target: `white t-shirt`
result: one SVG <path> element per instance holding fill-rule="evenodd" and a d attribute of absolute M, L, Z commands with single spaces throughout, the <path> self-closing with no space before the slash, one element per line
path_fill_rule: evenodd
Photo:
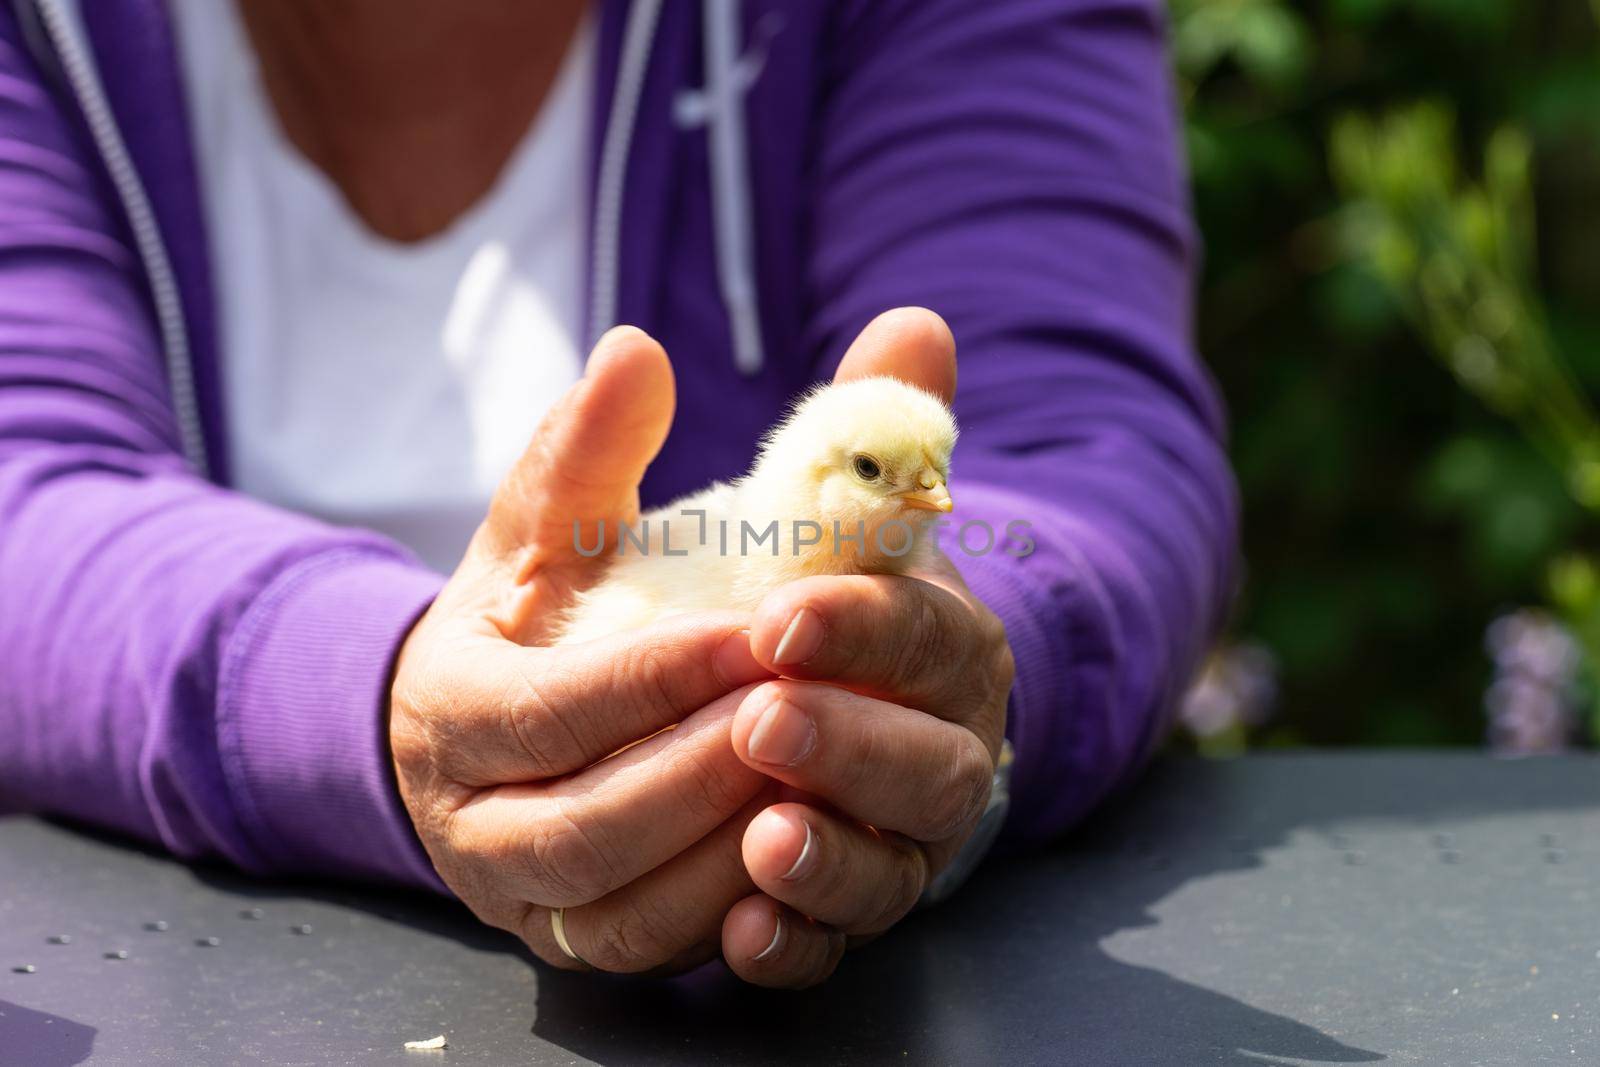
<path fill-rule="evenodd" d="M 579 378 L 587 123 L 592 100 L 593 26 L 580 30 L 536 119 L 486 196 L 442 233 L 416 243 L 391 242 L 367 230 L 326 175 L 299 154 L 281 131 L 232 0 L 177 0 L 172 4 L 187 84 L 217 292 L 221 361 L 234 486 L 253 496 L 341 523 L 373 528 L 393 536 L 441 571 L 454 569 L 496 486 L 551 403 Z"/>

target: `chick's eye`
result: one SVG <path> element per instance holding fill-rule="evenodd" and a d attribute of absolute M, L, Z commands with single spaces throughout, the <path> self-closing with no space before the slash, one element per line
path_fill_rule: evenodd
<path fill-rule="evenodd" d="M 870 457 L 865 455 L 856 455 L 853 460 L 853 468 L 856 474 L 863 479 L 868 481 L 875 480 L 881 475 L 881 469 L 878 463 Z"/>

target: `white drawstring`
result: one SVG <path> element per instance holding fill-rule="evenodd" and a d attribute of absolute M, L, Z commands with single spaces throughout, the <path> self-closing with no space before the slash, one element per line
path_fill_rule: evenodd
<path fill-rule="evenodd" d="M 744 376 L 760 373 L 764 360 L 761 334 L 750 201 L 742 78 L 740 74 L 740 0 L 704 0 L 705 101 L 710 153 L 710 167 L 716 263 L 721 293 L 728 316 L 736 366 Z"/>

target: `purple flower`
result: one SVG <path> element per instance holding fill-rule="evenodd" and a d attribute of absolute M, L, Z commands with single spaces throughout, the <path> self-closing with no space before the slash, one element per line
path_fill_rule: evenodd
<path fill-rule="evenodd" d="M 1276 659 L 1269 650 L 1260 644 L 1247 644 L 1220 647 L 1214 651 L 1179 706 L 1179 722 L 1198 739 L 1213 738 L 1236 728 L 1261 725 L 1274 713 L 1278 689 Z"/>
<path fill-rule="evenodd" d="M 1559 752 L 1569 747 L 1575 732 L 1577 714 L 1575 688 L 1582 659 L 1580 646 L 1562 624 L 1547 613 L 1536 609 L 1521 609 L 1495 619 L 1486 630 L 1485 644 L 1494 666 L 1494 677 L 1484 696 L 1488 725 L 1489 748 L 1501 755 L 1527 755 Z"/>

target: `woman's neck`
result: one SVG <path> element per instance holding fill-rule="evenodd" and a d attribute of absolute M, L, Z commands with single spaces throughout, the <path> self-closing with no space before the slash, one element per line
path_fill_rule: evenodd
<path fill-rule="evenodd" d="M 327 174 L 369 228 L 392 241 L 417 241 L 440 232 L 476 203 L 491 187 L 539 111 L 581 22 L 588 0 L 473 0 L 469 3 L 441 3 L 436 0 L 236 0 L 284 135 L 307 159 Z"/>

